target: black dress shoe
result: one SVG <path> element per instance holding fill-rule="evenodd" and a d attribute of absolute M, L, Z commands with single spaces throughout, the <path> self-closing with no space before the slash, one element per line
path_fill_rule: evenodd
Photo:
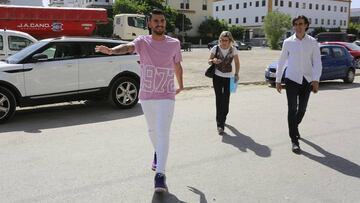
<path fill-rule="evenodd" d="M 295 154 L 300 154 L 301 152 L 301 150 L 298 144 L 293 143 L 292 146 L 292 152 L 297 153 Z"/>

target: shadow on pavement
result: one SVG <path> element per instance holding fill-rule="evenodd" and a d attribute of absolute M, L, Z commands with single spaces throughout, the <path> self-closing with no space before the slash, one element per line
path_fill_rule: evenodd
<path fill-rule="evenodd" d="M 85 124 L 102 122 L 123 119 L 131 117 L 135 117 L 143 114 L 140 103 L 136 105 L 131 109 L 122 110 L 114 107 L 105 102 L 88 102 L 84 103 L 74 103 L 76 104 L 66 103 L 64 105 L 46 106 L 28 109 L 21 109 L 16 112 L 14 118 L 7 123 L 1 125 L 1 132 L 7 132 L 22 131 L 30 133 L 40 133 L 42 129 L 49 129 L 61 127 L 73 126 Z"/>
<path fill-rule="evenodd" d="M 207 200 L 205 194 L 199 190 L 193 187 L 189 186 L 188 185 L 189 190 L 194 193 L 199 195 L 200 197 L 200 202 L 198 203 L 207 203 Z"/>
<path fill-rule="evenodd" d="M 325 82 L 321 82 L 319 88 L 320 92 L 322 90 L 342 90 L 349 89 L 360 88 L 360 83 L 348 83 L 333 81 L 323 81 Z"/>
<path fill-rule="evenodd" d="M 170 193 L 156 193 L 154 192 L 152 200 L 152 203 L 187 203 L 185 202 L 184 202 L 180 200 L 174 195 Z"/>
<path fill-rule="evenodd" d="M 302 151 L 302 155 L 321 164 L 337 171 L 346 175 L 351 176 L 358 178 L 360 178 L 360 166 L 355 163 L 336 155 L 329 152 L 325 150 L 319 146 L 303 138 L 301 138 L 302 141 L 316 150 L 324 156 L 317 156 L 309 153 L 305 151 Z"/>
<path fill-rule="evenodd" d="M 231 136 L 225 132 L 222 136 L 222 142 L 228 144 L 230 144 L 236 147 L 243 152 L 247 152 L 247 148 L 248 149 L 252 151 L 257 155 L 261 157 L 270 157 L 271 155 L 271 150 L 268 146 L 259 144 L 255 142 L 252 138 L 241 133 L 235 128 L 233 126 L 226 124 L 225 126 L 236 136 Z"/>

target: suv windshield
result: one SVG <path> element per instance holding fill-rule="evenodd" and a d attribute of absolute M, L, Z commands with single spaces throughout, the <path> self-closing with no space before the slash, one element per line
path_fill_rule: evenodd
<path fill-rule="evenodd" d="M 23 49 L 15 54 L 11 56 L 6 59 L 6 62 L 10 64 L 16 64 L 20 62 L 23 59 L 34 52 L 35 51 L 44 46 L 49 42 L 46 41 L 42 41 L 35 43 Z"/>

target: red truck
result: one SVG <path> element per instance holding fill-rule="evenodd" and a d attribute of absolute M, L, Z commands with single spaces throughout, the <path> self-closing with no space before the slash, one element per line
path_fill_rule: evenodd
<path fill-rule="evenodd" d="M 40 7 L 10 6 L 0 5 L 0 29 L 10 29 L 25 32 L 38 39 L 49 38 L 64 36 L 91 36 L 98 24 L 108 24 L 107 12 L 106 9 L 96 8 L 78 8 Z"/>

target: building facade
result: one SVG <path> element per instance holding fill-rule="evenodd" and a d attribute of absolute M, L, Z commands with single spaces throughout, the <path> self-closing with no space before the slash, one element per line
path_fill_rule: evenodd
<path fill-rule="evenodd" d="M 42 0 L 30 0 L 32 1 L 28 0 L 2 0 L 1 2 L 0 0 L 0 4 L 10 5 L 27 6 L 43 6 L 43 4 Z"/>
<path fill-rule="evenodd" d="M 239 25 L 244 26 L 250 29 L 250 38 L 261 38 L 265 37 L 263 29 L 263 20 L 268 12 L 277 11 L 284 13 L 289 14 L 292 18 L 299 15 L 304 15 L 309 18 L 310 24 L 310 31 L 317 27 L 332 28 L 341 28 L 344 32 L 347 28 L 350 17 L 350 10 L 351 0 L 220 0 L 213 3 L 213 15 L 215 19 L 223 20 L 230 25 Z"/>
<path fill-rule="evenodd" d="M 202 22 L 212 16 L 213 8 L 213 0 L 166 0 L 164 5 L 167 5 L 174 9 L 175 9 L 180 13 L 184 14 L 188 18 L 189 18 L 192 24 L 192 29 L 184 33 L 188 36 L 198 36 L 198 28 Z M 181 31 L 180 29 L 180 33 L 182 33 Z"/>

